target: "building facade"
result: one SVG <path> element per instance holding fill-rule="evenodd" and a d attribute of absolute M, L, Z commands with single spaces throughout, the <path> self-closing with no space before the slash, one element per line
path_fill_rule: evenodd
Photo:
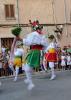
<path fill-rule="evenodd" d="M 61 45 L 62 46 L 71 45 L 71 5 L 70 7 L 71 3 L 71 0 L 0 0 L 0 48 L 3 45 L 10 47 L 11 47 L 12 42 L 14 37 L 11 33 L 11 29 L 15 26 L 19 25 L 21 26 L 23 30 L 22 31 L 23 36 L 32 30 L 30 29 L 32 28 L 28 27 L 29 20 L 33 20 L 31 21 L 38 19 L 40 23 L 44 25 L 44 30 L 47 35 L 49 33 L 47 32 L 52 32 L 55 28 L 56 25 L 63 25 L 63 32 L 61 40 L 59 41 Z"/>

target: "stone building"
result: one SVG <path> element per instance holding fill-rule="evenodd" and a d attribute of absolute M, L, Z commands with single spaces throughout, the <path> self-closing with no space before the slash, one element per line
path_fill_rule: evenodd
<path fill-rule="evenodd" d="M 10 48 L 14 37 L 11 33 L 11 30 L 14 26 L 19 25 L 21 26 L 23 30 L 22 29 L 23 36 L 32 30 L 30 29 L 32 28 L 28 27 L 29 19 L 33 20 L 31 21 L 38 19 L 40 23 L 44 25 L 44 30 L 47 35 L 49 31 L 50 32 L 53 32 L 56 27 L 54 26 L 56 25 L 60 26 L 61 24 L 63 27 L 63 32 L 60 42 L 61 46 L 69 45 L 70 44 L 71 46 L 71 0 L 0 0 L 0 49 L 2 45 L 8 46 Z"/>

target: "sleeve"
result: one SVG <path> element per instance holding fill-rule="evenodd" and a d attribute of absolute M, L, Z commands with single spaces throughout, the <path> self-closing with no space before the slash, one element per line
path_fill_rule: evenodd
<path fill-rule="evenodd" d="M 31 45 L 31 39 L 30 41 L 27 37 L 26 39 L 23 39 L 23 44 L 27 46 Z"/>
<path fill-rule="evenodd" d="M 42 36 L 41 44 L 46 47 L 48 46 L 48 43 L 46 38 L 44 37 L 46 36 Z"/>
<path fill-rule="evenodd" d="M 30 32 L 28 36 L 27 34 L 27 37 L 23 39 L 23 44 L 27 46 L 30 46 L 32 44 L 33 38 L 33 36 Z"/>
<path fill-rule="evenodd" d="M 45 49 L 45 53 L 49 51 L 48 50 L 50 49 L 50 46 L 49 46 Z"/>
<path fill-rule="evenodd" d="M 31 32 L 33 33 L 29 33 L 29 35 L 26 35 L 28 36 L 24 39 L 23 40 L 23 44 L 28 45 L 26 46 L 30 45 L 28 46 L 36 44 L 41 44 L 41 39 L 40 35 L 36 32 Z"/>

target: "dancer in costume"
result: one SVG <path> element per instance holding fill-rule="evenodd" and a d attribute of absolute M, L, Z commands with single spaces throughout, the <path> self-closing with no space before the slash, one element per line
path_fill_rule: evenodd
<path fill-rule="evenodd" d="M 22 59 L 24 52 L 23 47 L 23 43 L 21 39 L 19 37 L 20 31 L 21 33 L 21 28 L 18 27 L 18 28 L 13 29 L 12 32 L 16 37 L 14 38 L 13 43 L 11 48 L 10 59 L 9 66 L 13 72 L 14 76 L 15 76 L 14 81 L 18 80 L 17 79 L 18 73 L 19 73 L 19 69 L 22 65 Z M 15 69 L 14 71 L 14 67 L 15 65 Z"/>
<path fill-rule="evenodd" d="M 14 80 L 15 81 L 17 81 L 19 70 L 20 67 L 22 67 L 22 60 L 24 53 L 23 46 L 22 45 L 22 41 L 18 40 L 17 39 L 14 50 L 14 54 L 12 62 L 10 65 L 10 69 L 11 68 L 13 72 L 15 77 Z M 15 69 L 14 71 L 14 67 L 15 65 Z"/>
<path fill-rule="evenodd" d="M 22 60 L 24 53 L 24 52 L 21 41 L 17 41 L 16 46 L 16 48 L 14 52 L 14 60 L 15 72 L 15 76 L 14 81 L 16 81 L 18 76 L 20 66 L 21 68 L 22 66 Z"/>
<path fill-rule="evenodd" d="M 51 70 L 51 76 L 50 80 L 56 79 L 55 78 L 56 76 L 54 70 L 55 62 L 57 61 L 57 57 L 56 46 L 56 42 L 55 44 L 54 40 L 55 42 L 54 37 L 55 36 L 51 35 L 48 37 L 51 41 L 49 45 L 45 51 L 46 52 L 44 58 L 45 59 L 47 59 L 45 60 L 49 62 L 49 66 Z"/>
<path fill-rule="evenodd" d="M 47 44 L 47 42 L 45 38 L 42 33 L 42 29 L 43 27 L 39 25 L 39 22 L 38 21 L 34 21 L 32 24 L 31 22 L 32 26 L 31 24 L 33 31 L 34 32 L 29 33 L 25 39 L 23 39 L 23 44 L 29 46 L 30 48 L 30 50 L 26 58 L 26 63 L 24 67 L 24 68 L 26 75 L 25 83 L 28 83 L 28 89 L 30 90 L 34 87 L 34 83 L 32 82 L 32 78 L 31 73 L 33 68 L 38 68 L 40 66 L 40 62 L 41 52 Z"/>

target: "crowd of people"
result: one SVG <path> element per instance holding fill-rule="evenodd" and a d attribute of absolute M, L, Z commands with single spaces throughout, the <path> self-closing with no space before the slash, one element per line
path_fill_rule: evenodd
<path fill-rule="evenodd" d="M 0 78 L 2 76 L 6 76 L 14 74 L 13 73 L 10 68 L 9 65 L 10 52 L 11 51 L 6 51 L 8 50 L 4 47 L 2 47 L 2 52 L 0 54 Z"/>
<path fill-rule="evenodd" d="M 60 69 L 60 70 L 71 70 L 71 53 L 70 52 L 66 52 L 66 49 L 63 48 L 63 49 L 59 48 L 59 52 L 58 52 L 58 61 L 55 64 L 57 66 L 55 68 Z M 10 69 L 10 67 L 9 67 L 10 51 L 7 51 L 5 47 L 2 47 L 2 49 L 3 51 L 0 53 L 0 78 L 1 76 L 8 76 L 8 75 L 13 75 L 13 73 L 12 70 Z M 39 68 L 35 68 L 34 71 L 43 71 L 46 70 L 47 71 L 50 68 L 48 67 L 48 61 L 46 67 L 44 66 L 44 63 L 42 64 L 40 63 L 40 67 Z M 20 73 L 22 73 L 22 68 L 20 68 Z M 29 50 L 28 50 L 29 51 Z M 44 66 L 44 67 L 43 66 Z"/>
<path fill-rule="evenodd" d="M 14 29 L 12 32 L 16 37 L 14 39 L 11 49 L 11 51 L 7 51 L 9 50 L 3 47 L 2 48 L 2 52 L 0 54 L 0 76 L 5 75 L 5 76 L 8 75 L 14 75 L 14 81 L 17 81 L 19 72 L 23 73 L 24 71 L 26 75 L 26 79 L 23 81 L 26 83 L 28 83 L 28 88 L 29 90 L 33 88 L 35 86 L 32 80 L 32 76 L 31 75 L 33 70 L 40 71 L 44 71 L 46 72 L 49 67 L 51 71 L 51 75 L 50 80 L 56 79 L 55 78 L 56 76 L 55 71 L 56 65 L 58 69 L 65 70 L 70 70 L 71 68 L 71 53 L 69 52 L 67 52 L 66 48 L 61 49 L 56 41 L 54 36 L 52 34 L 48 36 L 48 38 L 50 41 L 48 45 L 47 39 L 44 36 L 42 32 L 43 27 L 41 25 L 40 26 L 38 21 L 33 22 L 33 23 L 30 21 L 31 26 L 33 30 L 32 31 L 32 32 L 27 35 L 26 38 L 22 38 L 20 34 L 19 34 L 21 30 L 22 29 L 18 28 Z M 29 49 L 27 53 L 25 55 L 25 51 L 23 47 L 25 47 L 25 46 L 29 47 Z M 16 30 L 18 29 L 18 31 Z"/>

